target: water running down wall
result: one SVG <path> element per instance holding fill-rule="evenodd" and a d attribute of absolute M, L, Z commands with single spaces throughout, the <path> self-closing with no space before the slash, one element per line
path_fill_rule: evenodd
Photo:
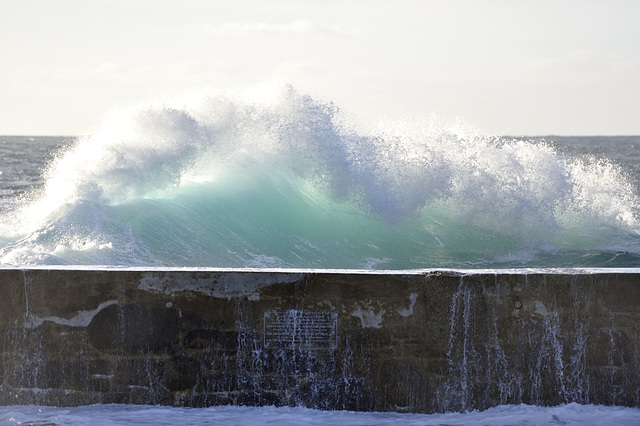
<path fill-rule="evenodd" d="M 300 405 L 323 409 L 380 410 L 434 412 L 482 409 L 500 404 L 552 405 L 572 402 L 640 407 L 640 272 L 633 270 L 563 271 L 410 271 L 398 272 L 199 270 L 117 270 L 0 269 L 0 328 L 2 339 L 0 359 L 0 404 L 37 404 L 67 406 L 100 403 L 119 403 L 203 406 L 227 404 L 244 405 Z"/>

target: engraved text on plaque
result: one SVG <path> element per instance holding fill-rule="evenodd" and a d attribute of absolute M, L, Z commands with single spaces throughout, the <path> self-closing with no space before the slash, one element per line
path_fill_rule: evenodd
<path fill-rule="evenodd" d="M 325 311 L 288 310 L 283 312 L 273 311 L 264 312 L 264 347 L 272 349 L 280 348 L 285 349 L 310 350 L 331 349 L 337 349 L 337 313 Z"/>

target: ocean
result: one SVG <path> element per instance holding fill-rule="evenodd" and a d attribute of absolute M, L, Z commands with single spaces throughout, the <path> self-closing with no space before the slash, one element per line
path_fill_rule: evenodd
<path fill-rule="evenodd" d="M 89 265 L 147 267 L 219 267 L 357 269 L 621 267 L 640 267 L 640 136 L 600 137 L 514 137 L 486 135 L 459 121 L 446 121 L 432 116 L 385 122 L 363 129 L 333 104 L 286 88 L 270 99 L 260 101 L 229 97 L 204 98 L 182 106 L 149 105 L 113 112 L 89 137 L 0 137 L 0 265 Z"/>
<path fill-rule="evenodd" d="M 458 120 L 448 121 L 431 115 L 361 127 L 332 103 L 287 89 L 270 99 L 260 101 L 233 97 L 206 97 L 181 106 L 147 105 L 113 112 L 89 136 L 67 137 L 0 136 L 0 266 L 61 266 L 362 269 L 369 270 L 535 268 L 640 268 L 640 136 L 522 137 L 487 135 Z M 500 406 L 483 412 L 432 414 L 327 412 L 296 407 L 213 407 L 205 409 L 106 405 L 70 408 L 26 406 L 0 407 L 0 422 L 10 424 L 176 424 L 523 424 L 640 424 L 640 409 L 571 404 L 556 407 Z"/>
<path fill-rule="evenodd" d="M 527 405 L 503 405 L 480 412 L 432 414 L 393 413 L 313 410 L 301 407 L 238 407 L 228 406 L 201 408 L 121 405 L 96 405 L 80 407 L 64 407 L 13 406 L 0 407 L 0 424 L 15 425 L 54 425 L 87 424 L 102 426 L 141 425 L 202 425 L 207 424 L 225 426 L 264 426 L 269 425 L 286 426 L 309 425 L 354 426 L 389 425 L 416 426 L 441 425 L 459 426 L 466 425 L 517 426 L 536 425 L 584 425 L 588 426 L 637 425 L 640 421 L 640 409 L 624 407 L 610 407 L 572 403 L 554 407 L 542 407 Z"/>

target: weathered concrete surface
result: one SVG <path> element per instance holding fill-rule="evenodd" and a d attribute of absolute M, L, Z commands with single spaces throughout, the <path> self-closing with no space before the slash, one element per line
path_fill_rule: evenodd
<path fill-rule="evenodd" d="M 640 406 L 640 273 L 475 273 L 446 272 L 366 273 L 296 272 L 0 269 L 0 404 L 77 405 L 99 403 L 133 403 L 202 406 L 221 404 L 272 405 L 302 405 L 316 408 L 428 412 L 486 408 L 498 404 L 523 403 L 548 405 L 569 402 Z"/>

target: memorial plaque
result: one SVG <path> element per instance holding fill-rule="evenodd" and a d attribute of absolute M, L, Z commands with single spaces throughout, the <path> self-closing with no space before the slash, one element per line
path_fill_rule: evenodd
<path fill-rule="evenodd" d="M 337 349 L 337 313 L 325 311 L 288 310 L 283 312 L 273 311 L 264 312 L 264 347 L 268 349 L 287 349 L 308 350 Z"/>

